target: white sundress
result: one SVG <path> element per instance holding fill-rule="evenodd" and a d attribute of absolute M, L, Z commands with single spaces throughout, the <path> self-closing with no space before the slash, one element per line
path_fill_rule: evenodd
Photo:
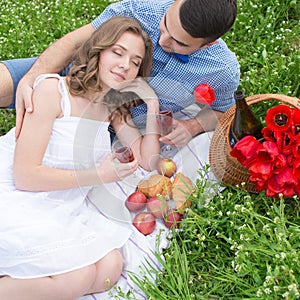
<path fill-rule="evenodd" d="M 15 128 L 0 138 L 0 275 L 5 274 L 17 278 L 31 278 L 62 273 L 94 263 L 114 248 L 119 248 L 124 258 L 124 270 L 117 284 L 110 291 L 81 297 L 80 300 L 103 300 L 114 299 L 120 288 L 125 295 L 130 291 L 132 299 L 147 299 L 146 295 L 137 287 L 131 277 L 131 273 L 142 276 L 150 276 L 145 267 L 150 265 L 157 270 L 161 269 L 161 265 L 155 253 L 168 246 L 168 231 L 161 220 L 157 220 L 156 230 L 151 234 L 144 237 L 132 224 L 134 213 L 129 213 L 125 206 L 125 200 L 136 188 L 137 183 L 157 171 L 148 172 L 139 167 L 135 174 L 121 181 L 89 188 L 81 188 L 62 191 L 37 193 L 17 191 L 14 186 L 13 177 L 13 159 L 15 144 Z M 46 74 L 38 78 L 36 84 L 47 77 L 58 77 L 62 99 L 62 109 L 65 117 L 56 120 L 43 163 L 53 167 L 74 169 L 96 165 L 111 151 L 108 123 L 88 120 L 70 116 L 70 103 L 64 80 L 56 74 Z M 173 157 L 179 171 L 190 177 L 194 183 L 198 177 L 198 172 L 208 161 L 209 146 L 212 133 L 205 133 L 194 138 Z M 178 115 L 178 119 L 188 118 L 197 113 L 198 107 L 191 107 L 190 111 Z M 214 179 L 213 173 L 209 173 L 208 177 Z M 156 279 L 151 275 L 151 280 Z"/>
<path fill-rule="evenodd" d="M 8 275 L 15 278 L 33 278 L 63 273 L 83 267 L 94 263 L 116 248 L 121 248 L 131 235 L 131 229 L 118 225 L 89 207 L 86 200 L 86 196 L 90 188 L 85 187 L 59 191 L 43 192 L 34 192 L 20 191 L 15 189 L 13 178 L 13 160 L 15 145 L 15 128 L 0 138 L 0 259 L 0 275 Z M 35 85 L 45 78 L 50 77 L 57 77 L 60 91 L 62 95 L 62 109 L 65 116 L 55 121 L 48 147 L 45 154 L 43 163 L 47 166 L 66 169 L 72 169 L 76 166 L 87 167 L 99 164 L 110 151 L 110 139 L 108 129 L 109 123 L 90 120 L 70 116 L 70 105 L 69 98 L 63 78 L 56 75 L 47 74 L 38 78 Z"/>

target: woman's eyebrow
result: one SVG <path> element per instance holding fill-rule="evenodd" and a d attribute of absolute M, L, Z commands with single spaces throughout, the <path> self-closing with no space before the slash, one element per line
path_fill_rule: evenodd
<path fill-rule="evenodd" d="M 125 51 L 128 51 L 128 49 L 120 44 L 115 44 L 115 46 L 117 46 L 121 48 Z M 136 57 L 142 59 L 143 59 L 143 57 L 137 54 L 135 54 Z"/>

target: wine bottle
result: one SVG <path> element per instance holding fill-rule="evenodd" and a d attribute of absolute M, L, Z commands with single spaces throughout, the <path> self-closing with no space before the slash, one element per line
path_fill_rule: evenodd
<path fill-rule="evenodd" d="M 234 97 L 236 105 L 235 114 L 234 119 L 231 125 L 230 136 L 230 143 L 232 147 L 241 139 L 245 136 L 250 135 L 254 136 L 259 141 L 262 137 L 262 133 L 261 131 L 263 127 L 262 123 L 256 117 L 250 109 L 247 103 L 245 98 L 245 94 L 243 90 L 238 90 L 234 92 Z"/>

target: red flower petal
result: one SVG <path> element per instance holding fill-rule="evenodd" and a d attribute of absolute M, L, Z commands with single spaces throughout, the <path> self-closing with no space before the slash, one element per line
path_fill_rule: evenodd
<path fill-rule="evenodd" d="M 278 140 L 278 143 L 277 143 L 281 152 L 287 155 L 292 153 L 292 147 L 294 139 L 294 135 L 289 131 L 282 133 L 282 139 L 280 145 Z"/>
<path fill-rule="evenodd" d="M 300 179 L 300 158 L 296 158 L 295 160 L 294 158 L 293 165 L 293 172 L 295 176 L 299 179 Z"/>
<path fill-rule="evenodd" d="M 293 111 L 292 122 L 293 120 L 293 125 L 292 129 L 293 135 L 297 136 L 300 132 L 300 110 L 298 109 L 294 109 Z"/>
<path fill-rule="evenodd" d="M 294 174 L 293 175 L 293 171 L 291 167 L 289 167 L 284 169 L 281 173 L 272 175 L 272 176 L 268 182 L 267 195 L 272 195 L 281 193 L 283 196 L 288 197 L 293 196 L 295 193 L 295 186 L 297 185 L 298 181 Z"/>
<path fill-rule="evenodd" d="M 214 89 L 207 84 L 200 84 L 195 88 L 194 92 L 194 96 L 197 102 L 201 104 L 211 105 L 209 106 L 211 106 L 216 97 L 215 96 Z"/>
<path fill-rule="evenodd" d="M 275 141 L 274 132 L 273 130 L 266 126 L 266 127 L 263 128 L 262 131 L 263 136 L 264 140 Z"/>
<path fill-rule="evenodd" d="M 296 158 L 300 158 L 300 138 L 296 138 L 298 139 L 295 139 L 292 145 L 291 150 L 292 148 L 292 153 Z"/>
<path fill-rule="evenodd" d="M 288 163 L 287 157 L 283 154 L 280 153 L 276 158 L 275 161 L 274 165 L 274 169 L 273 173 L 277 174 L 281 172 L 282 172 L 283 169 L 287 167 Z"/>
<path fill-rule="evenodd" d="M 265 190 L 267 187 L 267 181 L 265 180 L 260 179 L 256 177 L 251 177 L 250 175 L 250 179 L 249 177 L 250 181 L 252 181 L 255 185 L 256 189 L 259 191 Z"/>
<path fill-rule="evenodd" d="M 262 145 L 263 146 L 256 150 L 257 154 L 257 160 L 268 161 L 274 161 L 279 154 L 279 150 L 276 144 L 272 141 L 264 141 L 262 144 Z"/>
<path fill-rule="evenodd" d="M 237 159 L 242 165 L 247 166 L 256 155 L 256 149 L 260 146 L 262 145 L 260 143 L 255 137 L 251 136 L 246 136 L 240 140 L 235 144 L 234 148 L 230 151 L 230 155 L 233 157 L 237 158 Z"/>
<path fill-rule="evenodd" d="M 250 174 L 254 181 L 256 177 L 258 179 L 261 180 L 266 180 L 272 175 L 273 163 L 259 160 L 254 160 L 248 167 Z"/>

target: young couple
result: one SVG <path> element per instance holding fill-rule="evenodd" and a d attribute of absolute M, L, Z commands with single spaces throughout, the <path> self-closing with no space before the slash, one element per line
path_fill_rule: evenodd
<path fill-rule="evenodd" d="M 124 0 L 110 5 L 92 22 L 67 34 L 47 48 L 35 62 L 36 58 L 5 61 L 0 66 L 1 77 L 0 82 L 0 107 L 15 106 L 14 100 L 14 92 L 17 88 L 16 98 L 17 120 L 17 135 L 20 129 L 24 106 L 29 112 L 32 107 L 31 100 L 33 82 L 38 75 L 45 73 L 61 72 L 72 60 L 72 53 L 105 21 L 114 15 L 122 15 L 135 18 L 149 35 L 153 43 L 153 62 L 149 82 L 159 98 L 161 107 L 171 104 L 174 112 L 179 111 L 195 103 L 193 92 L 198 84 L 207 83 L 214 89 L 216 98 L 212 106 L 202 109 L 195 117 L 188 120 L 178 120 L 174 122 L 174 129 L 168 136 L 160 138 L 162 143 L 172 143 L 179 147 L 186 145 L 192 137 L 196 136 L 203 132 L 213 130 L 219 117 L 234 103 L 233 93 L 238 88 L 240 72 L 236 56 L 228 48 L 221 38 L 232 26 L 236 17 L 237 7 L 236 0 Z M 140 127 L 144 126 L 145 107 L 143 105 L 131 110 L 133 118 Z"/>
<path fill-rule="evenodd" d="M 238 84 L 239 70 L 237 60 L 220 38 L 233 24 L 236 14 L 236 2 L 229 0 L 216 0 L 136 1 L 125 0 L 111 5 L 92 23 L 74 31 L 52 45 L 44 52 L 20 82 L 17 91 L 17 127 L 0 139 L 2 158 L 0 174 L 0 189 L 1 193 L 0 214 L 4 224 L 0 260 L 0 299 L 73 299 L 82 295 L 108 290 L 118 279 L 123 269 L 122 247 L 130 237 L 131 231 L 96 215 L 84 202 L 90 187 L 120 180 L 133 173 L 139 165 L 147 170 L 152 170 L 158 157 L 160 141 L 183 146 L 195 135 L 213 129 L 217 119 L 233 102 L 232 95 Z M 156 126 L 155 115 L 161 107 L 172 102 L 174 110 L 180 110 L 192 104 L 191 96 L 195 87 L 201 83 L 209 83 L 214 89 L 217 97 L 213 107 L 202 109 L 194 119 L 175 121 L 173 133 L 159 139 Z M 2 106 L 9 105 L 18 82 L 27 70 L 22 59 L 1 64 L 2 85 L 1 96 Z M 145 101 L 145 111 L 142 106 L 115 110 L 116 104 L 102 101 L 104 94 L 111 87 L 122 91 L 133 90 Z M 113 125 L 119 139 L 132 147 L 135 158 L 134 162 L 123 164 L 116 163 L 110 154 L 109 122 Z M 142 137 L 132 122 L 136 115 L 142 115 L 146 110 L 145 126 L 145 133 Z M 66 77 L 51 74 L 60 70 L 72 61 L 72 67 Z M 149 34 L 151 39 L 147 35 L 135 21 L 123 17 L 111 18 L 116 15 L 126 15 L 136 18 Z M 143 79 L 135 77 L 150 77 L 151 90 Z M 179 88 L 168 92 L 175 82 Z M 81 44 L 74 59 L 72 53 Z M 23 119 L 23 106 L 28 108 Z M 23 71 L 15 77 L 15 69 Z M 154 46 L 153 55 L 151 51 L 151 40 Z M 177 54 L 188 55 L 180 58 Z M 167 98 L 172 93 L 173 99 Z"/>

